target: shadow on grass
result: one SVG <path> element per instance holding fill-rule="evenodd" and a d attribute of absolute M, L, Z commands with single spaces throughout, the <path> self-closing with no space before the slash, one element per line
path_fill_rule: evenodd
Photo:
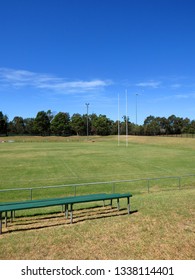
<path fill-rule="evenodd" d="M 34 216 L 30 216 L 32 219 L 28 220 L 18 220 L 17 222 L 17 218 L 14 222 L 8 224 L 7 230 L 3 232 L 4 234 L 8 233 L 17 232 L 21 232 L 55 227 L 64 225 L 65 226 L 73 226 L 80 223 L 91 220 L 96 220 L 109 218 L 113 217 L 122 216 L 128 215 L 127 210 L 126 208 L 121 208 L 119 212 L 117 208 L 112 208 L 109 206 L 102 207 L 100 206 L 95 206 L 85 209 L 78 209 L 73 211 L 73 224 L 70 223 L 70 219 L 65 217 L 65 213 L 53 212 L 48 216 L 40 217 L 37 219 L 33 219 L 34 217 L 38 216 L 42 216 L 45 214 L 35 214 Z M 138 212 L 138 210 L 133 210 L 135 211 L 130 211 L 130 215 L 131 214 Z M 23 218 L 30 217 L 28 216 L 23 216 Z M 53 216 L 56 215 L 57 213 L 57 216 Z"/>

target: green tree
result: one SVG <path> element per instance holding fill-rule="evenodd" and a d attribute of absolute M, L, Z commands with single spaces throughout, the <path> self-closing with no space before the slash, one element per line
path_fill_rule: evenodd
<path fill-rule="evenodd" d="M 175 128 L 176 116 L 174 115 L 172 115 L 168 117 L 169 127 L 169 134 L 175 134 L 176 132 L 175 133 Z"/>
<path fill-rule="evenodd" d="M 94 127 L 94 125 L 96 122 L 98 118 L 97 114 L 93 113 L 89 115 L 88 118 L 89 134 L 94 135 L 96 135 L 97 134 L 96 125 Z M 85 131 L 87 131 L 87 115 L 84 115 L 85 121 L 86 126 Z"/>
<path fill-rule="evenodd" d="M 12 131 L 12 133 L 16 134 L 21 135 L 25 133 L 25 128 L 24 121 L 22 117 L 16 116 L 11 123 Z"/>
<path fill-rule="evenodd" d="M 35 134 L 34 125 L 34 123 L 35 119 L 33 118 L 27 118 L 25 119 L 24 120 L 25 134 L 31 135 Z"/>
<path fill-rule="evenodd" d="M 98 117 L 93 120 L 92 125 L 94 129 L 95 134 L 103 136 L 110 135 L 112 130 L 113 121 L 111 121 L 108 117 L 107 119 L 106 115 L 101 115 L 101 113 Z"/>
<path fill-rule="evenodd" d="M 163 117 L 158 117 L 156 118 L 160 128 L 160 134 L 169 134 L 170 129 L 169 120 L 168 122 L 167 118 Z"/>
<path fill-rule="evenodd" d="M 188 130 L 190 126 L 190 119 L 189 118 L 185 118 L 184 120 L 183 118 L 182 125 L 182 133 L 185 133 L 187 130 L 188 132 Z"/>
<path fill-rule="evenodd" d="M 0 134 L 5 134 L 7 137 L 8 131 L 8 118 L 5 114 L 4 116 L 3 114 L 0 110 Z"/>
<path fill-rule="evenodd" d="M 176 117 L 175 115 L 171 115 L 168 119 L 170 127 L 170 133 L 173 134 L 181 134 L 185 128 L 186 127 L 187 127 L 189 123 L 189 119 L 188 118 L 182 119 L 184 118 Z"/>
<path fill-rule="evenodd" d="M 50 121 L 48 116 L 46 112 L 42 111 L 38 112 L 36 117 L 34 121 L 34 129 L 35 133 L 39 134 L 40 135 L 45 136 L 50 134 Z"/>
<path fill-rule="evenodd" d="M 195 134 L 195 120 L 192 120 L 189 127 L 188 132 L 188 133 L 192 134 Z"/>
<path fill-rule="evenodd" d="M 119 131 L 120 134 L 120 123 L 117 122 L 119 121 L 114 121 L 116 122 L 113 122 L 112 126 L 111 135 L 117 135 Z"/>
<path fill-rule="evenodd" d="M 73 134 L 79 135 L 81 136 L 86 134 L 85 123 L 85 118 L 79 114 L 77 112 L 75 115 L 74 113 L 72 117 L 71 118 L 71 127 Z"/>
<path fill-rule="evenodd" d="M 51 123 L 51 122 L 54 117 L 54 113 L 50 110 L 49 109 L 46 113 L 49 119 L 50 123 Z"/>
<path fill-rule="evenodd" d="M 121 122 L 120 123 L 120 134 L 122 135 L 126 135 L 128 131 L 128 135 L 133 134 L 134 134 L 133 131 L 133 126 L 131 122 L 130 121 L 128 116 L 124 115 L 123 117 L 123 121 Z"/>
<path fill-rule="evenodd" d="M 51 123 L 51 131 L 56 135 L 63 136 L 67 136 L 71 134 L 70 117 L 69 113 L 59 112 L 53 119 Z"/>
<path fill-rule="evenodd" d="M 154 118 L 156 117 L 150 115 L 150 116 L 147 117 L 144 121 L 144 134 L 147 135 L 159 135 L 160 133 L 160 127 L 159 123 L 158 118 Z"/>

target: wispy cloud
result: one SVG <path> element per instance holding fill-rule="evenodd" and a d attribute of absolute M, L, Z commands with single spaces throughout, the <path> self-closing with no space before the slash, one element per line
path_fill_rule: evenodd
<path fill-rule="evenodd" d="M 179 101 L 183 99 L 184 100 L 190 100 L 195 99 L 195 93 L 180 93 L 176 94 L 172 94 L 164 95 L 162 97 L 162 95 L 152 99 L 151 101 L 155 103 L 158 102 L 162 102 L 166 101 L 173 102 Z"/>
<path fill-rule="evenodd" d="M 111 84 L 111 81 L 108 81 L 96 79 L 97 80 L 85 81 L 81 80 L 75 81 L 52 81 L 52 80 L 45 82 L 41 82 L 38 86 L 39 88 L 52 89 L 50 90 L 60 91 L 75 92 L 79 92 L 92 91 L 96 89 L 103 88 Z"/>
<path fill-rule="evenodd" d="M 161 83 L 160 81 L 149 81 L 145 82 L 141 82 L 136 84 L 136 86 L 140 87 L 144 87 L 143 88 L 145 87 L 154 88 L 160 88 L 158 87 L 162 84 Z"/>
<path fill-rule="evenodd" d="M 182 94 L 176 94 L 174 97 L 177 99 L 188 99 L 195 98 L 195 93 L 184 93 Z"/>
<path fill-rule="evenodd" d="M 177 99 L 188 99 L 190 96 L 187 94 L 176 94 L 174 97 Z"/>
<path fill-rule="evenodd" d="M 49 74 L 45 74 L 32 72 L 25 70 L 19 70 L 4 68 L 0 68 L 0 83 L 7 86 L 20 87 L 32 87 L 42 89 L 46 89 L 51 90 L 55 92 L 62 93 L 66 93 L 94 91 L 97 89 L 101 89 L 106 87 L 112 84 L 112 80 L 103 80 L 99 79 L 87 80 L 75 80 L 71 81 L 67 79 L 53 76 Z"/>
<path fill-rule="evenodd" d="M 176 89 L 178 89 L 182 87 L 182 85 L 178 83 L 174 84 L 173 85 L 172 83 L 171 88 Z"/>

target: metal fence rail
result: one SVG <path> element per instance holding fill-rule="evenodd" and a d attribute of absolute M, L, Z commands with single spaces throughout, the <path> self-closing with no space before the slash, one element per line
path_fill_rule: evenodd
<path fill-rule="evenodd" d="M 20 192 L 24 191 L 27 192 L 27 199 L 33 200 L 35 191 L 41 191 L 45 190 L 48 191 L 52 189 L 63 189 L 64 194 L 64 190 L 69 188 L 67 194 L 76 196 L 79 191 L 78 189 L 89 187 L 91 191 L 94 186 L 101 186 L 105 185 L 108 192 L 114 193 L 118 191 L 118 189 L 120 193 L 122 187 L 121 184 L 123 184 L 123 188 L 127 184 L 128 184 L 127 188 L 130 188 L 130 185 L 137 184 L 142 185 L 142 192 L 146 192 L 149 193 L 153 191 L 158 191 L 174 189 L 180 189 L 186 187 L 186 184 L 183 183 L 185 177 L 191 181 L 187 183 L 187 186 L 195 186 L 195 174 L 188 174 L 190 175 L 176 176 L 161 177 L 153 178 L 146 178 L 127 180 L 120 180 L 101 182 L 96 182 L 76 184 L 68 184 L 53 186 L 46 186 L 30 188 L 23 188 L 1 189 L 0 194 L 4 193 L 8 193 L 12 195 L 15 192 Z M 158 182 L 157 184 L 156 181 L 161 181 L 166 183 L 163 188 Z M 136 192 L 136 190 L 139 191 L 139 188 L 134 187 L 136 188 L 132 189 Z M 175 183 L 169 183 L 172 179 Z M 26 194 L 25 197 L 26 200 Z"/>

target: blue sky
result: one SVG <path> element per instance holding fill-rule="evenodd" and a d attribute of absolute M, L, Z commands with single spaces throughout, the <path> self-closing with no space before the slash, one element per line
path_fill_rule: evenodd
<path fill-rule="evenodd" d="M 85 114 L 87 109 L 85 103 L 89 103 L 89 113 L 104 114 L 113 120 L 118 120 L 118 94 L 120 99 L 120 118 L 126 114 L 126 90 L 128 98 L 128 115 L 132 122 L 136 123 L 136 93 L 137 95 L 137 120 L 140 125 L 148 115 L 167 117 L 173 114 L 180 117 L 195 119 L 195 0 L 189 0 L 29 0 L 0 0 L 0 110 L 12 120 L 14 116 L 35 117 L 38 111 L 67 112 Z"/>

